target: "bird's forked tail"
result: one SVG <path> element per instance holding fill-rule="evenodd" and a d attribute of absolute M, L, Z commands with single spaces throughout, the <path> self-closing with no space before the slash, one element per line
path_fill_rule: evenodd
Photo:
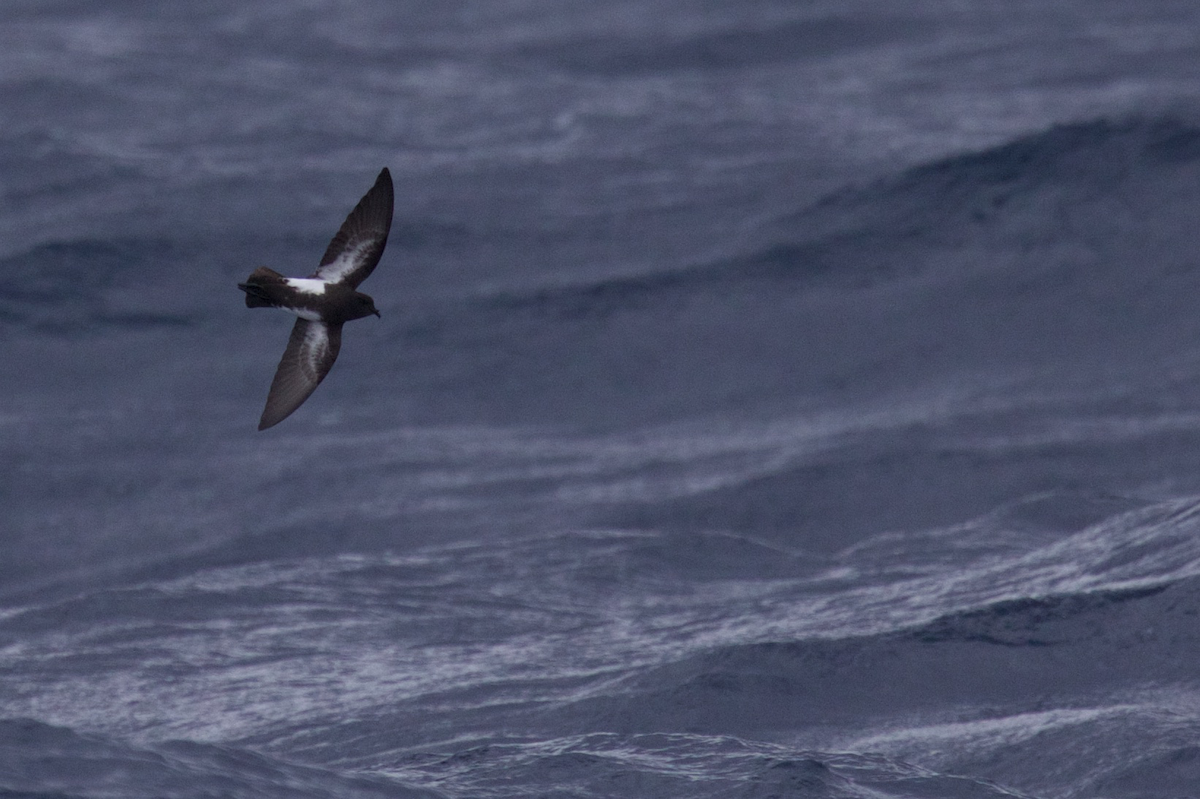
<path fill-rule="evenodd" d="M 246 295 L 246 306 L 251 308 L 262 307 L 277 307 L 277 302 L 272 299 L 271 289 L 285 281 L 285 277 L 279 273 L 266 267 L 259 267 L 242 283 L 237 285 Z"/>

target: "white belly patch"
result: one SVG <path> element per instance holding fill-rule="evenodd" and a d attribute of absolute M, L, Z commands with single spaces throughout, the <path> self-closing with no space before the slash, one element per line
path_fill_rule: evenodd
<path fill-rule="evenodd" d="M 303 319 L 310 321 L 321 321 L 320 314 L 311 309 L 295 308 L 280 306 L 285 310 L 294 314 Z"/>

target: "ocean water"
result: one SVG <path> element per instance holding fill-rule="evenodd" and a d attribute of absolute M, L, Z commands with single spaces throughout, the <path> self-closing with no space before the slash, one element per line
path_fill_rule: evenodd
<path fill-rule="evenodd" d="M 1122 799 L 1200 796 L 1200 9 L 1179 0 L 1029 2 L 700 0 L 179 3 L 8 0 L 0 10 L 0 789 L 4 797 L 845 797 Z M 366 285 L 383 315 L 349 325 L 332 375 L 292 418 L 263 434 L 254 429 L 291 322 L 282 313 L 246 310 L 235 284 L 257 265 L 309 275 L 332 233 L 383 165 L 396 177 L 396 217 L 387 253 Z"/>

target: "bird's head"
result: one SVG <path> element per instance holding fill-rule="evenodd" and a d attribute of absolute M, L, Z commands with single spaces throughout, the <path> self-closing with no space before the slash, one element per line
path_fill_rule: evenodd
<path fill-rule="evenodd" d="M 356 292 L 354 296 L 354 318 L 361 318 L 370 315 L 374 315 L 381 318 L 379 311 L 375 307 L 373 300 L 370 296 Z"/>

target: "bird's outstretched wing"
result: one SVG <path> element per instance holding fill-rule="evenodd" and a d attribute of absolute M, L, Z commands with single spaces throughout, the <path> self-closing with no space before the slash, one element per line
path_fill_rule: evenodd
<path fill-rule="evenodd" d="M 258 429 L 264 430 L 282 421 L 300 406 L 311 394 L 330 370 L 340 349 L 342 325 L 330 325 L 320 322 L 298 319 L 292 331 L 287 347 L 276 371 Z"/>
<path fill-rule="evenodd" d="M 393 183 L 388 168 L 383 168 L 375 183 L 354 208 L 331 241 L 313 277 L 355 288 L 372 272 L 378 262 L 386 244 L 392 220 L 394 201 Z"/>

